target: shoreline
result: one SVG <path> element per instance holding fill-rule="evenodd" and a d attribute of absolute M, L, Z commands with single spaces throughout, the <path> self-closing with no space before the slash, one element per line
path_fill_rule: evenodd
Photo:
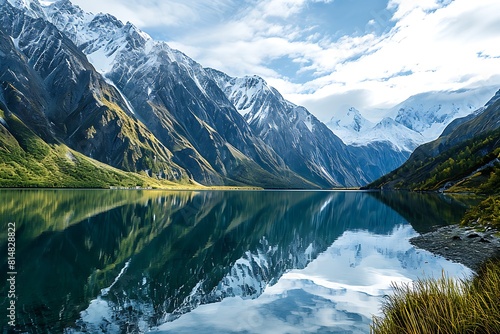
<path fill-rule="evenodd" d="M 291 188 L 266 188 L 255 186 L 215 186 L 193 185 L 191 186 L 154 187 L 123 187 L 119 186 L 99 187 L 4 187 L 0 186 L 0 190 L 127 190 L 160 191 L 210 191 L 214 190 L 229 191 L 235 190 L 236 191 L 320 191 L 329 192 L 333 191 L 350 192 L 375 192 L 372 190 L 363 190 L 359 188 Z"/>
<path fill-rule="evenodd" d="M 478 231 L 472 227 L 462 227 L 458 225 L 452 225 L 439 228 L 435 231 L 429 232 L 410 239 L 410 243 L 416 247 L 422 249 L 429 251 L 434 254 L 439 255 L 451 261 L 460 263 L 476 272 L 487 262 L 494 258 L 500 258 L 500 237 L 497 230 L 491 229 L 482 232 Z"/>

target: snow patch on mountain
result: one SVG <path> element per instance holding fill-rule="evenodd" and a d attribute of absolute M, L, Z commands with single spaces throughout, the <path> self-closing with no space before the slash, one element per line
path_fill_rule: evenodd
<path fill-rule="evenodd" d="M 414 149 L 425 142 L 425 138 L 419 133 L 407 128 L 390 118 L 386 117 L 378 123 L 371 129 L 364 134 L 363 139 L 366 142 L 379 142 L 383 141 L 391 143 L 393 147 L 400 151 L 413 152 Z"/>
<path fill-rule="evenodd" d="M 333 117 L 326 125 L 348 145 L 363 146 L 378 142 L 389 142 L 397 150 L 411 152 L 418 146 L 436 139 L 454 119 L 463 117 L 473 113 L 480 109 L 496 91 L 496 85 L 474 89 L 451 91 L 421 93 L 411 97 L 394 107 L 383 112 L 384 117 L 379 122 L 375 123 L 369 121 L 363 117 L 362 113 L 354 108 L 350 108 L 345 114 Z"/>
<path fill-rule="evenodd" d="M 51 5 L 58 0 L 50 0 L 52 1 L 47 0 L 43 1 L 45 0 L 39 0 L 39 2 L 41 5 L 47 7 L 45 6 L 49 6 Z"/>
<path fill-rule="evenodd" d="M 339 118 L 332 118 L 328 125 L 332 128 L 340 129 L 346 129 L 351 132 L 353 131 L 358 133 L 370 128 L 372 128 L 375 124 L 363 117 L 357 108 L 351 107 L 346 114 Z"/>
<path fill-rule="evenodd" d="M 410 129 L 388 117 L 383 118 L 379 123 L 373 123 L 364 118 L 358 110 L 354 108 L 350 108 L 348 112 L 341 118 L 332 118 L 326 125 L 348 145 L 357 146 L 363 146 L 377 142 L 388 142 L 397 151 L 403 151 L 412 152 L 416 147 L 424 142 L 423 136 L 419 133 Z"/>
<path fill-rule="evenodd" d="M 488 86 L 475 89 L 464 89 L 452 91 L 428 92 L 415 95 L 402 102 L 389 110 L 387 115 L 408 128 L 421 133 L 425 140 L 427 142 L 437 139 L 443 131 L 454 119 L 464 117 L 472 113 L 483 106 L 494 94 L 498 87 Z"/>

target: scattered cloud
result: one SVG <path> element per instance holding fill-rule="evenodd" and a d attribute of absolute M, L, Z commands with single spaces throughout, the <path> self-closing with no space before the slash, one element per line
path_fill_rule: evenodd
<path fill-rule="evenodd" d="M 500 27 L 495 13 L 500 9 L 500 3 L 493 1 L 472 2 L 465 0 L 456 0 L 450 3 L 441 3 L 429 1 L 417 2 L 393 1 L 388 5 L 398 5 L 393 18 L 396 22 L 395 26 L 386 34 L 374 37 L 363 44 L 368 52 L 358 59 L 341 63 L 330 73 L 320 78 L 321 82 L 317 90 L 310 94 L 297 94 L 293 96 L 296 102 L 304 105 L 315 112 L 323 120 L 334 114 L 345 110 L 344 97 L 352 92 L 363 91 L 369 94 L 362 99 L 355 98 L 351 101 L 352 105 L 362 110 L 393 105 L 410 96 L 421 92 L 437 90 L 451 90 L 494 83 L 489 78 L 498 78 L 495 71 L 500 65 L 499 59 L 495 57 L 500 55 L 500 45 L 495 41 L 500 34 Z M 336 42 L 334 47 L 342 49 L 352 38 L 347 36 L 345 41 Z M 327 105 L 332 106 L 327 111 Z"/>

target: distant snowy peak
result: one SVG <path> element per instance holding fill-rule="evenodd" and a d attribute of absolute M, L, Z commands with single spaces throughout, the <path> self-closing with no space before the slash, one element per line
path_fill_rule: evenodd
<path fill-rule="evenodd" d="M 358 110 L 351 107 L 344 118 L 338 119 L 334 118 L 327 124 L 332 131 L 343 140 L 346 144 L 354 146 L 364 146 L 379 142 L 387 142 L 392 146 L 394 150 L 402 152 L 412 152 L 416 147 L 425 141 L 421 134 L 408 128 L 389 117 L 386 117 L 376 124 L 369 121 L 362 116 Z"/>
<path fill-rule="evenodd" d="M 395 119 L 398 122 L 413 130 L 431 136 L 437 136 L 441 133 L 436 132 L 442 131 L 443 125 L 447 124 L 456 118 L 463 117 L 473 112 L 477 109 L 475 105 L 469 104 L 463 105 L 452 103 L 448 105 L 444 105 L 440 103 L 435 104 L 416 103 L 411 105 L 400 107 L 397 115 Z"/>
<path fill-rule="evenodd" d="M 454 91 L 428 92 L 415 95 L 392 108 L 387 115 L 408 128 L 418 132 L 422 134 L 426 141 L 431 141 L 437 138 L 442 132 L 454 119 L 464 117 L 474 112 L 485 104 L 495 91 L 495 87 L 489 86 L 476 89 L 465 89 Z"/>
<path fill-rule="evenodd" d="M 369 131 L 364 135 L 364 140 L 369 142 L 382 141 L 390 142 L 396 148 L 401 151 L 413 152 L 414 149 L 425 142 L 425 138 L 418 132 L 408 128 L 392 119 L 393 118 L 386 117 L 378 123 Z"/>
<path fill-rule="evenodd" d="M 350 107 L 346 114 L 339 118 L 335 117 L 331 118 L 327 125 L 332 129 L 341 130 L 345 129 L 349 131 L 356 132 L 360 132 L 364 130 L 372 128 L 374 124 L 363 117 L 359 111 L 355 107 Z"/>
<path fill-rule="evenodd" d="M 481 110 L 482 107 L 495 92 L 496 88 L 491 86 L 475 89 L 438 92 L 428 92 L 415 95 L 411 97 L 387 111 L 384 118 L 378 123 L 374 124 L 365 119 L 357 109 L 350 108 L 346 114 L 341 117 L 332 118 L 327 124 L 331 130 L 347 144 L 357 146 L 362 146 L 384 141 L 389 141 L 391 145 L 399 150 L 412 152 L 419 145 L 436 139 L 454 119 L 461 118 Z M 497 97 L 500 98 L 500 92 Z"/>

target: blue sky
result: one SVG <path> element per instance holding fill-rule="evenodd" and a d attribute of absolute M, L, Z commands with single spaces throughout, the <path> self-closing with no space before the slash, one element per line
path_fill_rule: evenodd
<path fill-rule="evenodd" d="M 469 87 L 498 84 L 500 89 L 500 41 L 500 0 L 239 0 L 72 0 L 86 11 L 111 13 L 123 21 L 130 21 L 156 39 L 166 41 L 172 47 L 180 50 L 204 66 L 219 69 L 232 76 L 260 75 L 292 102 L 305 106 L 322 120 L 327 121 L 332 115 L 341 113 L 353 106 L 366 113 L 379 108 L 389 107 L 417 93 L 436 90 L 453 90 Z"/>

